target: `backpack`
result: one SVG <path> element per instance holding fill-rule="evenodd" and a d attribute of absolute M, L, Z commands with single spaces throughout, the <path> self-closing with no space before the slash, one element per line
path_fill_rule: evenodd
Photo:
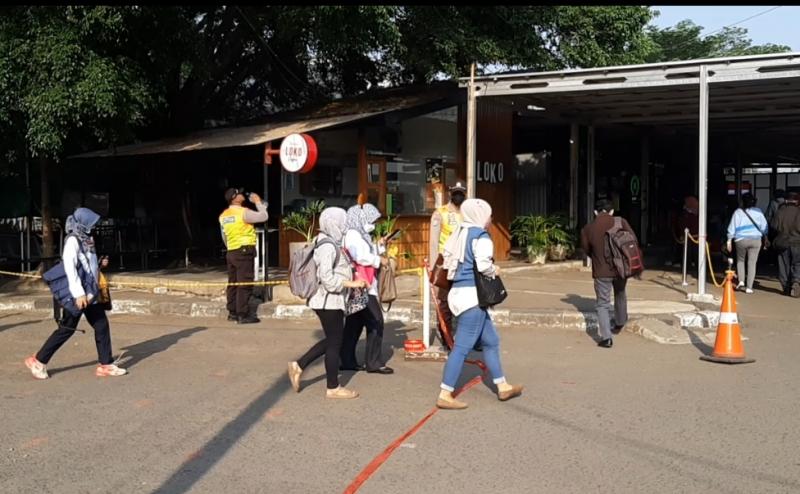
<path fill-rule="evenodd" d="M 75 303 L 75 300 L 69 289 L 69 282 L 65 271 L 63 262 L 59 262 L 42 275 L 43 279 L 48 286 L 56 303 L 73 316 L 80 316 L 82 312 Z M 86 295 L 92 295 L 92 303 L 96 302 L 99 291 L 99 287 L 92 274 L 85 271 L 82 263 L 78 260 L 77 267 L 77 271 Z M 81 246 L 80 240 L 78 238 L 79 254 L 86 255 Z M 54 314 L 58 320 L 59 315 L 57 308 L 54 305 Z M 76 235 L 70 234 L 66 238 L 68 238 Z"/>
<path fill-rule="evenodd" d="M 614 217 L 614 226 L 606 232 L 605 258 L 609 264 L 614 270 L 619 278 L 626 279 L 637 275 L 643 272 L 644 268 L 641 251 L 635 234 L 629 231 L 623 230 L 621 218 Z"/>
<path fill-rule="evenodd" d="M 339 264 L 340 256 L 340 250 L 330 238 L 317 239 L 311 244 L 307 244 L 301 249 L 294 252 L 291 256 L 289 267 L 289 284 L 291 293 L 296 296 L 307 300 L 311 298 L 319 288 L 320 282 L 317 276 L 317 265 L 313 258 L 314 251 L 318 246 L 326 243 L 334 246 L 336 251 L 336 257 L 334 261 L 333 267 Z"/>

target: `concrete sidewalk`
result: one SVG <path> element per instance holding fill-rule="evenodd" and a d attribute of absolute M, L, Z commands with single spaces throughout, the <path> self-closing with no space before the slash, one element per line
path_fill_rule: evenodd
<path fill-rule="evenodd" d="M 597 323 L 593 285 L 590 271 L 576 261 L 538 266 L 513 261 L 501 263 L 501 274 L 510 296 L 492 312 L 494 319 L 499 326 L 547 327 L 595 332 Z M 220 283 L 225 282 L 225 273 L 219 268 L 198 269 L 111 274 L 110 280 L 131 288 L 111 290 L 115 314 L 157 315 L 189 317 L 226 317 L 224 286 L 202 286 L 201 282 Z M 712 343 L 720 308 L 686 302 L 686 290 L 694 291 L 694 286 L 682 287 L 679 273 L 651 269 L 640 280 L 630 279 L 628 286 L 629 313 L 631 321 L 625 329 L 660 343 L 673 344 L 689 344 L 695 336 Z M 52 302 L 46 286 L 37 279 L 4 284 L 0 304 L 0 311 L 34 311 L 45 313 L 52 311 Z M 411 274 L 398 277 L 398 299 L 385 316 L 387 321 L 422 324 L 423 316 L 419 276 Z M 315 318 L 313 312 L 299 299 L 291 295 L 287 286 L 274 286 L 273 302 L 258 305 L 257 312 L 260 318 L 278 320 Z M 747 297 L 744 307 L 769 307 L 765 314 L 773 318 L 777 312 L 791 314 L 793 300 L 765 291 L 760 291 L 753 295 L 741 295 L 740 299 Z M 177 283 L 199 283 L 198 286 L 172 286 Z M 739 318 L 745 322 L 750 312 L 746 311 Z"/>

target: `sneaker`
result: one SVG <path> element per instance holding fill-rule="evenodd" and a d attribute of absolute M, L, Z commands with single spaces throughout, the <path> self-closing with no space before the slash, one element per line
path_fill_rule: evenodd
<path fill-rule="evenodd" d="M 288 374 L 292 387 L 296 392 L 300 392 L 300 379 L 302 372 L 302 370 L 299 365 L 296 361 L 288 362 Z"/>
<path fill-rule="evenodd" d="M 26 358 L 24 362 L 26 366 L 31 372 L 34 378 L 42 380 L 49 378 L 49 374 L 47 372 L 46 365 L 38 361 L 38 360 L 35 356 L 31 356 Z"/>
<path fill-rule="evenodd" d="M 753 294 L 754 293 L 753 289 L 749 288 L 746 288 L 745 291 L 745 293 L 749 294 Z"/>
<path fill-rule="evenodd" d="M 100 365 L 96 368 L 95 375 L 98 377 L 115 377 L 122 376 L 127 374 L 127 370 L 119 367 L 114 364 L 108 364 L 106 365 Z"/>
<path fill-rule="evenodd" d="M 335 399 L 353 399 L 358 397 L 360 395 L 358 393 L 339 386 L 334 389 L 326 389 L 326 398 Z"/>
<path fill-rule="evenodd" d="M 243 317 L 239 317 L 238 322 L 238 324 L 250 324 L 259 323 L 260 319 L 254 316 L 247 316 Z"/>
<path fill-rule="evenodd" d="M 227 317 L 227 321 L 235 322 L 239 322 L 238 321 L 239 318 L 237 314 L 230 312 L 229 313 Z"/>
<path fill-rule="evenodd" d="M 745 287 L 745 283 L 743 282 L 739 282 L 736 287 L 736 290 L 741 290 Z"/>

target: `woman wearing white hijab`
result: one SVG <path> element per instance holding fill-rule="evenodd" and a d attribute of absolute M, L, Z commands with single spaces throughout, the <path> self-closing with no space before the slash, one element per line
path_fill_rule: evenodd
<path fill-rule="evenodd" d="M 313 258 L 317 268 L 317 277 L 321 283 L 316 292 L 309 300 L 308 305 L 318 315 L 326 337 L 313 346 L 299 359 L 288 363 L 288 373 L 291 384 L 296 392 L 300 392 L 300 379 L 303 369 L 324 354 L 327 383 L 326 398 L 346 399 L 357 398 L 359 393 L 341 387 L 338 380 L 339 362 L 344 332 L 345 312 L 344 314 L 346 288 L 366 288 L 365 281 L 352 281 L 352 270 L 347 258 L 341 250 L 341 246 L 346 227 L 346 213 L 342 208 L 330 207 L 322 211 L 319 221 L 320 233 L 314 241 L 319 242 L 325 239 L 332 239 L 334 246 L 329 242 L 321 243 L 314 249 Z M 337 250 L 339 254 L 337 263 Z"/>
<path fill-rule="evenodd" d="M 491 222 L 492 214 L 491 206 L 483 199 L 467 199 L 461 206 L 463 221 L 459 228 L 448 240 L 444 248 L 444 265 L 453 284 L 448 296 L 449 307 L 456 319 L 457 329 L 453 348 L 445 365 L 437 407 L 445 409 L 463 409 L 468 405 L 454 398 L 453 393 L 468 353 L 479 339 L 482 343 L 486 365 L 498 390 L 498 399 L 505 401 L 521 394 L 523 387 L 509 384 L 504 376 L 499 356 L 499 336 L 487 310 L 479 306 L 473 266 L 482 274 L 493 277 L 499 274 L 499 267 L 493 264 L 493 243 L 486 230 Z"/>

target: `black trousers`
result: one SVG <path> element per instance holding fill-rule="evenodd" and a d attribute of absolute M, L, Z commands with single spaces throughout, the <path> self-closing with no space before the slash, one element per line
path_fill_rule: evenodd
<path fill-rule="evenodd" d="M 780 251 L 779 250 L 778 265 L 779 280 L 784 291 L 788 292 L 794 283 L 800 283 L 800 246 L 793 246 Z"/>
<path fill-rule="evenodd" d="M 109 322 L 102 306 L 97 304 L 91 304 L 82 312 L 94 330 L 99 362 L 103 365 L 113 363 L 112 354 Z M 50 336 L 36 355 L 37 360 L 46 365 L 55 353 L 74 333 L 80 319 L 81 315 L 74 316 L 64 310 L 64 315 L 57 329 Z"/>
<path fill-rule="evenodd" d="M 325 354 L 325 366 L 328 389 L 336 389 L 339 385 L 338 377 L 340 356 L 344 331 L 344 322 L 345 318 L 343 310 L 314 310 L 321 322 L 325 337 L 313 346 L 301 357 L 296 361 L 301 369 L 305 369 L 321 356 Z"/>
<path fill-rule="evenodd" d="M 384 327 L 384 320 L 380 303 L 377 297 L 370 295 L 367 307 L 360 312 L 347 316 L 344 329 L 344 341 L 341 354 L 342 367 L 352 368 L 357 366 L 356 347 L 364 328 L 367 327 L 367 336 L 365 356 L 365 366 L 368 371 L 377 370 L 385 365 L 382 359 L 382 346 Z"/>
<path fill-rule="evenodd" d="M 243 246 L 238 249 L 227 252 L 226 257 L 228 272 L 228 283 L 254 282 L 254 262 L 256 254 L 255 246 Z M 227 299 L 227 309 L 229 313 L 244 317 L 250 314 L 249 300 L 253 291 L 253 285 L 245 286 L 229 286 L 226 291 Z"/>

